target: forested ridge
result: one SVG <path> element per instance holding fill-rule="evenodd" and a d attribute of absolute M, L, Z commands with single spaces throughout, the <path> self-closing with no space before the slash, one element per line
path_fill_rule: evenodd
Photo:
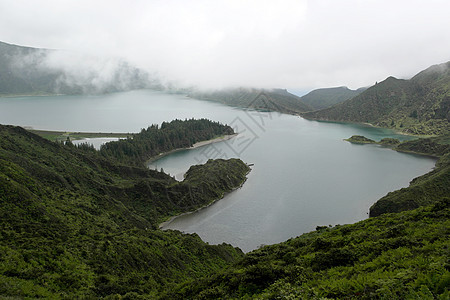
<path fill-rule="evenodd" d="M 101 148 L 100 153 L 105 157 L 113 158 L 128 164 L 144 163 L 148 159 L 161 153 L 168 152 L 175 149 L 186 148 L 192 147 L 195 143 L 215 138 L 219 136 L 234 134 L 233 130 L 230 126 L 222 124 L 205 119 L 191 119 L 187 120 L 174 120 L 170 122 L 164 122 L 160 125 L 152 125 L 129 138 L 105 144 Z"/>
<path fill-rule="evenodd" d="M 241 251 L 229 245 L 210 246 L 201 241 L 197 235 L 186 235 L 179 232 L 158 230 L 158 224 L 169 216 L 196 209 L 217 199 L 243 183 L 249 170 L 248 165 L 237 159 L 212 161 L 189 170 L 187 178 L 182 182 L 178 182 L 168 175 L 139 166 L 129 166 L 104 157 L 91 149 L 48 141 L 19 127 L 0 125 L 0 293 L 1 297 L 36 298 L 89 298 L 94 299 L 116 295 L 131 297 L 142 295 L 153 298 L 176 283 L 192 278 L 209 275 L 235 261 L 243 255 Z"/>

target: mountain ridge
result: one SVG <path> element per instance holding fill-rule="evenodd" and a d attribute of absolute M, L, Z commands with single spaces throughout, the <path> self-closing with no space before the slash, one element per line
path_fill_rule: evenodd
<path fill-rule="evenodd" d="M 193 91 L 188 95 L 192 98 L 216 102 L 231 106 L 266 111 L 275 111 L 283 113 L 294 114 L 301 112 L 313 110 L 309 105 L 302 102 L 301 98 L 288 92 L 286 89 L 268 89 L 246 88 L 241 87 L 239 88 L 231 88 L 212 91 Z"/>
<path fill-rule="evenodd" d="M 350 99 L 331 107 L 317 111 L 303 113 L 302 116 L 309 119 L 328 121 L 354 122 L 367 123 L 382 127 L 394 129 L 409 134 L 438 135 L 447 133 L 450 129 L 450 61 L 442 64 L 432 66 L 422 71 L 409 80 L 399 79 L 391 76 L 364 91 L 360 94 Z"/>
<path fill-rule="evenodd" d="M 345 101 L 354 97 L 358 95 L 367 88 L 361 88 L 354 90 L 352 90 L 345 86 L 340 87 L 322 88 L 316 89 L 301 97 L 301 100 L 305 103 L 311 106 L 314 110 L 318 110 L 326 108 Z"/>

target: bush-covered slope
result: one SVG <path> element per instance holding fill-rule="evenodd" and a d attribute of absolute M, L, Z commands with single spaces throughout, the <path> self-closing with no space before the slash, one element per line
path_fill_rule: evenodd
<path fill-rule="evenodd" d="M 444 134 L 450 132 L 450 62 L 433 66 L 421 72 L 409 80 L 402 80 L 391 77 L 369 88 L 358 96 L 332 107 L 315 112 L 305 113 L 303 117 L 320 120 L 352 122 L 367 122 L 378 126 L 400 130 L 407 133 L 420 134 Z"/>
<path fill-rule="evenodd" d="M 301 97 L 302 102 L 309 105 L 315 110 L 323 109 L 345 101 L 354 97 L 358 95 L 363 92 L 366 88 L 362 88 L 357 90 L 351 90 L 346 87 L 337 87 L 333 88 L 323 88 L 314 90 L 307 94 Z"/>
<path fill-rule="evenodd" d="M 300 97 L 291 94 L 285 90 L 279 89 L 268 90 L 248 88 L 238 88 L 234 89 L 226 89 L 209 92 L 203 92 L 199 91 L 190 93 L 190 97 L 198 99 L 219 102 L 228 105 L 238 107 L 254 109 L 266 111 L 274 111 L 292 114 L 314 110 L 310 106 L 302 102 Z"/>
<path fill-rule="evenodd" d="M 202 242 L 198 236 L 157 230 L 158 223 L 168 216 L 194 209 L 215 200 L 226 192 L 242 184 L 249 169 L 241 160 L 211 161 L 202 166 L 197 166 L 189 171 L 189 178 L 179 183 L 166 174 L 141 167 L 129 167 L 104 158 L 94 151 L 51 142 L 18 127 L 0 125 L 0 295 L 7 297 L 84 298 L 96 298 L 109 295 L 145 294 L 154 296 L 175 283 L 191 278 L 207 275 L 224 267 L 242 256 L 242 252 L 228 245 L 210 246 Z"/>
<path fill-rule="evenodd" d="M 266 246 L 245 255 L 243 259 L 232 267 L 211 277 L 188 282 L 162 296 L 162 299 L 329 299 L 449 299 L 450 269 L 448 250 L 450 246 L 449 232 L 450 224 L 450 205 L 448 197 L 434 205 L 396 214 L 388 214 L 349 225 L 338 225 L 332 228 L 323 226 L 312 232 L 276 245 Z"/>

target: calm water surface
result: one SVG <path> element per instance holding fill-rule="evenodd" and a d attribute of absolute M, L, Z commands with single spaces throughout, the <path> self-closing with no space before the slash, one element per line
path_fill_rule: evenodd
<path fill-rule="evenodd" d="M 225 242 L 249 251 L 262 245 L 276 243 L 315 229 L 317 225 L 332 225 L 350 223 L 367 218 L 368 209 L 375 201 L 389 192 L 408 185 L 410 180 L 429 171 L 434 165 L 435 159 L 396 152 L 376 145 L 354 145 L 342 140 L 358 133 L 376 141 L 385 137 L 406 138 L 387 130 L 348 124 L 325 123 L 305 120 L 296 116 L 242 110 L 213 103 L 190 99 L 180 95 L 172 95 L 151 91 L 144 90 L 100 96 L 72 96 L 0 98 L 0 123 L 34 127 L 38 129 L 98 132 L 136 132 L 149 125 L 175 119 L 196 118 L 207 118 L 229 124 L 240 134 L 231 140 L 217 143 L 195 149 L 176 152 L 150 164 L 150 168 L 161 168 L 180 180 L 191 164 L 203 163 L 209 158 L 221 158 L 239 157 L 247 163 L 254 164 L 243 187 L 234 191 L 213 205 L 194 213 L 177 218 L 163 228 L 198 234 L 206 241 L 212 244 Z"/>

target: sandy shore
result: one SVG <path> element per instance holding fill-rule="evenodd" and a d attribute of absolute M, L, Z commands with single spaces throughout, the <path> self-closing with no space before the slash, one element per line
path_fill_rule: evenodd
<path fill-rule="evenodd" d="M 195 143 L 192 147 L 180 148 L 172 150 L 167 152 L 161 153 L 158 155 L 153 157 L 146 161 L 145 165 L 147 165 L 164 157 L 175 152 L 185 150 L 193 149 L 201 147 L 210 144 L 218 142 L 220 142 L 228 140 L 238 135 L 238 133 L 234 133 L 236 134 L 222 136 L 209 140 L 199 142 Z"/>
<path fill-rule="evenodd" d="M 204 146 L 210 144 L 214 143 L 228 140 L 238 135 L 238 133 L 237 133 L 230 135 L 226 135 L 213 139 L 199 142 L 194 144 L 192 147 L 186 149 L 193 149 Z"/>

